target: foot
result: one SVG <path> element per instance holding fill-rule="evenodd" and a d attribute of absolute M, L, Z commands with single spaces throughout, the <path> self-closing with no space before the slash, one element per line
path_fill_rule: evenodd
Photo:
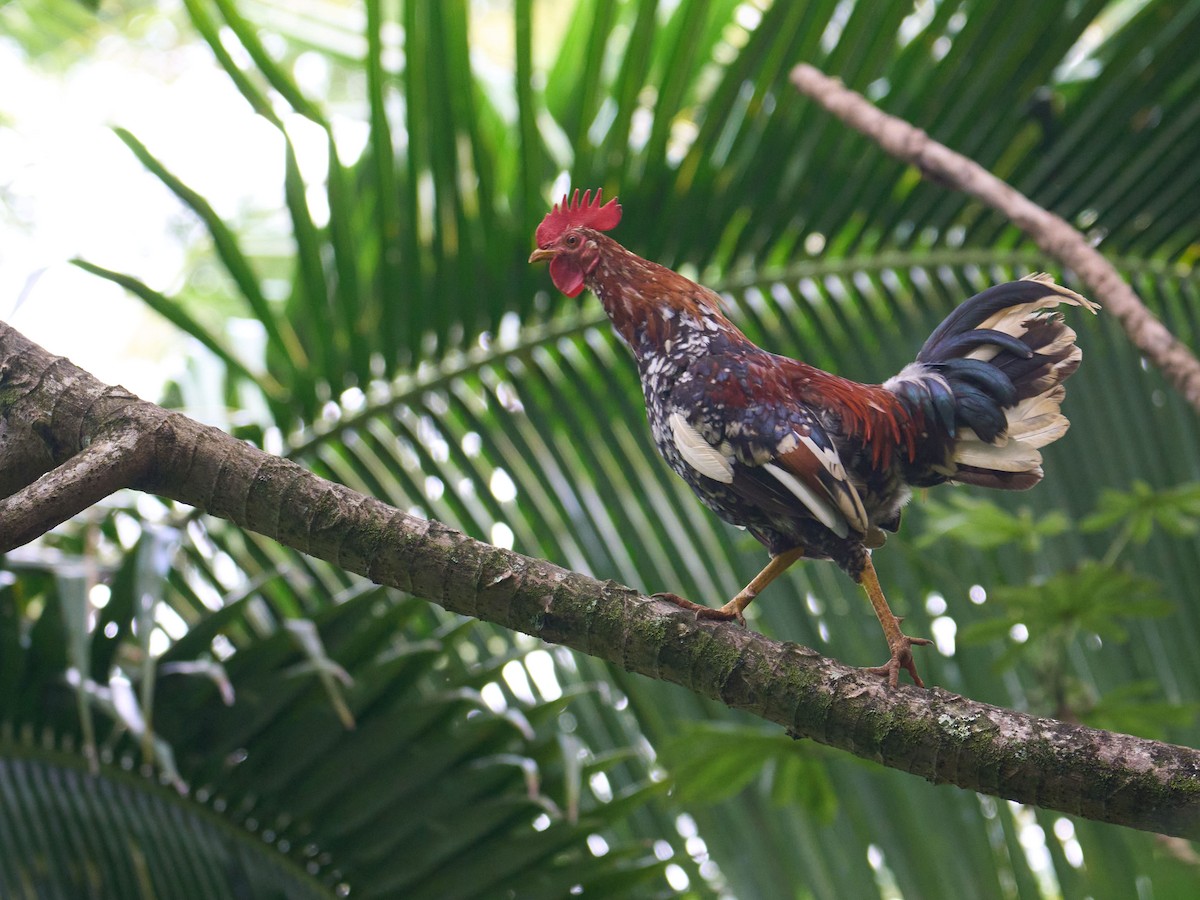
<path fill-rule="evenodd" d="M 914 645 L 929 645 L 933 643 L 930 639 L 915 638 L 899 633 L 896 640 L 889 640 L 892 653 L 891 659 L 884 666 L 866 668 L 865 671 L 871 674 L 887 676 L 889 687 L 894 688 L 898 686 L 899 673 L 901 669 L 907 671 L 916 685 L 923 688 L 924 684 L 918 673 L 911 650 Z M 897 627 L 901 620 L 897 618 Z"/>
<path fill-rule="evenodd" d="M 714 608 L 695 603 L 670 592 L 659 592 L 651 595 L 653 598 L 663 600 L 687 610 L 693 611 L 698 619 L 709 619 L 725 621 L 735 621 L 744 628 L 746 624 L 743 614 L 731 602 L 720 608 Z"/>

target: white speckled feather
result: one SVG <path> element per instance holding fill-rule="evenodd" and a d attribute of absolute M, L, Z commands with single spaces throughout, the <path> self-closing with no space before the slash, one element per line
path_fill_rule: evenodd
<path fill-rule="evenodd" d="M 676 447 L 685 462 L 700 474 L 719 482 L 728 484 L 733 482 L 732 462 L 715 447 L 708 443 L 703 437 L 685 418 L 680 412 L 670 414 L 669 422 Z"/>
<path fill-rule="evenodd" d="M 774 477 L 808 509 L 820 522 L 840 537 L 845 538 L 849 533 L 849 526 L 846 519 L 828 498 L 819 494 L 787 471 L 773 464 L 766 464 L 762 468 Z"/>

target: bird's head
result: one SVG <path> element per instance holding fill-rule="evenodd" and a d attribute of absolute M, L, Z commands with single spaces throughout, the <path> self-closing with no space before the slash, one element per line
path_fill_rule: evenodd
<path fill-rule="evenodd" d="M 590 191 L 585 192 L 581 202 L 577 188 L 569 203 L 567 196 L 546 215 L 536 232 L 537 249 L 531 254 L 529 261 L 550 260 L 550 273 L 556 286 L 569 297 L 575 297 L 583 290 L 586 278 L 595 268 L 599 261 L 598 232 L 611 230 L 619 223 L 622 210 L 615 197 L 605 204 L 601 204 L 601 190 L 597 190 L 593 201 Z"/>

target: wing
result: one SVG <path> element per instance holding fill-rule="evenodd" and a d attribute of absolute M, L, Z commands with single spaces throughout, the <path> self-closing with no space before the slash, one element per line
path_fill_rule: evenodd
<path fill-rule="evenodd" d="M 673 444 L 684 464 L 696 474 L 726 485 L 734 503 L 724 502 L 726 516 L 736 522 L 742 514 L 754 512 L 786 521 L 806 513 L 841 538 L 868 534 L 869 520 L 859 495 L 850 479 L 834 444 L 815 417 L 805 408 L 792 406 L 784 411 L 745 407 L 740 415 L 730 416 L 728 404 L 719 416 L 690 413 L 678 408 L 668 418 Z"/>
<path fill-rule="evenodd" d="M 848 532 L 866 534 L 869 529 L 868 517 L 858 491 L 849 479 L 839 454 L 823 429 L 813 421 L 808 424 L 807 432 L 797 428 L 791 434 L 796 440 L 795 447 L 779 454 L 773 462 L 762 467 L 788 488 L 791 493 L 808 505 L 812 497 L 821 508 L 821 514 L 810 505 L 809 509 L 827 526 L 841 537 L 846 537 Z"/>

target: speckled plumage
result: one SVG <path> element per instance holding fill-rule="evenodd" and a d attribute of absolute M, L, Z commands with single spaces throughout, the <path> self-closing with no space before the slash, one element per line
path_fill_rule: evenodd
<path fill-rule="evenodd" d="M 965 302 L 937 328 L 911 365 L 881 385 L 860 384 L 755 346 L 723 313 L 717 294 L 664 267 L 638 257 L 601 232 L 618 224 L 621 206 L 577 194 L 569 204 L 566 197 L 540 225 L 532 260 L 549 259 L 555 285 L 572 297 L 586 287 L 598 296 L 616 331 L 634 355 L 640 375 L 650 427 L 659 452 L 706 506 L 730 523 L 747 528 L 767 549 L 773 560 L 739 595 L 717 611 L 666 594 L 675 602 L 710 617 L 736 618 L 757 593 L 800 556 L 832 560 L 867 589 L 894 656 L 884 670 L 894 685 L 899 668 L 906 668 L 920 685 L 909 647 L 922 641 L 902 635 L 881 591 L 868 553 L 896 528 L 912 487 L 955 481 L 1006 489 L 1027 489 L 1042 478 L 1040 448 L 1063 435 L 1068 423 L 1059 411 L 1064 381 L 1080 364 L 1074 332 L 1047 309 L 1063 303 L 1095 310 L 1094 304 L 1042 276 L 996 286 Z"/>
<path fill-rule="evenodd" d="M 720 310 L 718 295 L 660 266 L 638 258 L 602 234 L 591 236 L 601 248 L 600 262 L 586 284 L 600 298 L 620 337 L 632 350 L 639 369 L 650 427 L 660 454 L 708 507 L 730 523 L 745 527 L 774 554 L 800 544 L 809 558 L 830 558 L 857 576 L 868 529 L 853 529 L 841 537 L 820 522 L 790 491 L 761 468 L 779 455 L 779 449 L 792 435 L 803 434 L 819 447 L 835 451 L 847 466 L 847 476 L 859 486 L 869 526 L 895 528 L 907 491 L 903 478 L 904 463 L 918 448 L 906 438 L 915 421 L 890 392 L 854 383 L 755 346 Z M 728 485 L 703 476 L 683 459 L 669 425 L 670 415 L 679 411 L 711 446 L 726 445 L 734 461 L 734 481 Z M 946 441 L 931 441 L 944 456 Z M 875 445 L 852 434 L 877 437 Z M 653 290 L 655 302 L 645 296 Z"/>

